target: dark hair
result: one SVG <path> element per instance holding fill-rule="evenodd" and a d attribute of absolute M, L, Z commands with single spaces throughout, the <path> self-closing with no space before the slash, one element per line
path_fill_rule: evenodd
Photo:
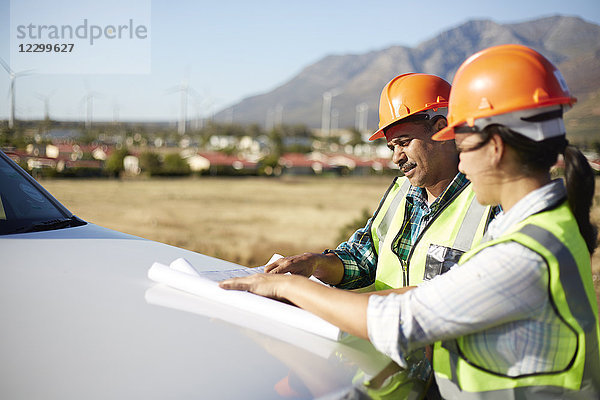
<path fill-rule="evenodd" d="M 593 172 L 586 158 L 576 147 L 569 145 L 565 136 L 556 137 L 537 142 L 509 129 L 505 126 L 496 124 L 486 127 L 481 133 L 483 142 L 487 142 L 495 134 L 499 135 L 502 140 L 515 151 L 518 158 L 521 163 L 525 174 L 547 172 L 557 162 L 559 154 L 563 154 L 565 163 L 565 181 L 569 206 L 577 222 L 580 232 L 584 239 L 590 253 L 593 253 L 597 245 L 597 230 L 590 220 L 590 214 L 595 188 L 595 180 Z"/>
<path fill-rule="evenodd" d="M 567 145 L 564 153 L 565 163 L 565 178 L 569 203 L 571 209 L 577 221 L 581 233 L 586 242 L 591 255 L 597 246 L 597 227 L 590 222 L 590 210 L 592 205 L 595 188 L 595 181 L 592 169 L 586 157 L 574 146 Z"/>

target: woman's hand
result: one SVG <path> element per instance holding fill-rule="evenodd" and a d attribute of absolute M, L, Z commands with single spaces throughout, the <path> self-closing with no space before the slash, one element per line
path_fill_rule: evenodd
<path fill-rule="evenodd" d="M 231 290 L 247 291 L 266 297 L 278 299 L 286 299 L 284 292 L 284 290 L 293 280 L 298 278 L 298 276 L 294 276 L 277 274 L 262 274 L 259 273 L 244 277 L 228 279 L 220 282 L 219 286 L 224 289 Z"/>
<path fill-rule="evenodd" d="M 218 284 L 222 289 L 246 291 L 259 295 L 280 300 L 285 300 L 311 312 L 339 327 L 346 332 L 368 340 L 366 314 L 369 294 L 360 294 L 333 288 L 314 282 L 305 277 L 297 275 L 270 274 L 256 274 L 249 276 L 224 280 Z"/>

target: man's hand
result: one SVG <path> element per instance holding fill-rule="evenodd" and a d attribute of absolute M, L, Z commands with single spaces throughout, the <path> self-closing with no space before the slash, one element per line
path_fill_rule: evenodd
<path fill-rule="evenodd" d="M 324 282 L 331 285 L 335 285 L 340 283 L 344 274 L 344 267 L 340 259 L 333 253 L 324 254 L 318 253 L 306 253 L 287 257 L 278 260 L 265 266 L 264 273 L 279 274 L 283 274 L 288 272 L 295 275 L 301 275 L 307 277 L 314 276 Z"/>
<path fill-rule="evenodd" d="M 306 277 L 313 275 L 319 263 L 319 259 L 322 254 L 316 253 L 303 253 L 305 254 L 291 256 L 279 259 L 272 263 L 265 266 L 265 273 L 283 274 L 288 272 L 292 274 L 305 276 Z"/>

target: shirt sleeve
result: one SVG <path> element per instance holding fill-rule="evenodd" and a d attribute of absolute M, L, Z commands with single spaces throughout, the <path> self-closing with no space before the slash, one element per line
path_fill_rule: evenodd
<path fill-rule="evenodd" d="M 349 240 L 338 245 L 335 250 L 326 250 L 325 253 L 333 252 L 342 262 L 344 266 L 344 275 L 340 283 L 336 287 L 343 289 L 354 289 L 367 286 L 374 283 L 378 256 L 374 250 L 370 231 L 372 218 L 370 218 L 364 227 L 359 229 L 351 236 Z"/>
<path fill-rule="evenodd" d="M 548 266 L 540 255 L 516 242 L 507 242 L 485 248 L 466 262 L 402 295 L 371 296 L 368 303 L 367 316 L 368 335 L 374 346 L 401 365 L 405 364 L 404 355 L 416 348 L 442 340 L 458 337 L 537 314 L 542 311 L 548 300 Z"/>

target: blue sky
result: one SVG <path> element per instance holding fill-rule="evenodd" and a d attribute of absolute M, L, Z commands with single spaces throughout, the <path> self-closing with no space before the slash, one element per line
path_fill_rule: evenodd
<path fill-rule="evenodd" d="M 148 65 L 151 72 L 146 74 L 54 74 L 34 73 L 17 79 L 16 115 L 22 119 L 43 117 L 44 103 L 41 98 L 48 96 L 51 116 L 58 119 L 83 120 L 85 116 L 85 94 L 95 92 L 93 108 L 94 120 L 112 120 L 116 114 L 120 120 L 177 120 L 180 107 L 180 96 L 168 90 L 178 86 L 186 76 L 197 95 L 189 101 L 188 115 L 192 119 L 197 113 L 204 116 L 251 95 L 269 91 L 293 77 L 303 68 L 329 54 L 357 54 L 394 45 L 414 46 L 470 19 L 491 19 L 499 23 L 516 22 L 556 14 L 577 16 L 600 25 L 600 2 L 596 0 L 577 0 L 433 1 L 429 2 L 387 1 L 330 1 L 296 0 L 240 1 L 136 0 L 139 8 L 149 4 L 150 51 Z M 32 19 L 38 16 L 36 4 L 44 11 L 50 3 L 58 16 L 68 14 L 75 18 L 101 20 L 111 8 L 111 0 L 102 2 L 58 0 L 50 2 L 29 0 Z M 8 61 L 10 37 L 10 0 L 0 0 L 0 57 Z M 0 68 L 0 118 L 7 119 L 9 76 Z"/>

